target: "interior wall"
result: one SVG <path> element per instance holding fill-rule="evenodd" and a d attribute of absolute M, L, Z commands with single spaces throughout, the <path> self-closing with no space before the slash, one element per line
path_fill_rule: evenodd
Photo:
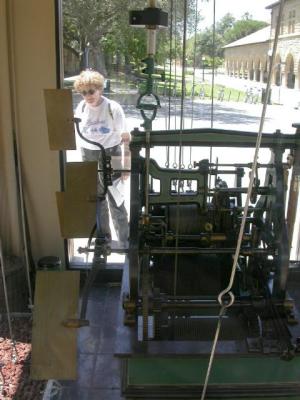
<path fill-rule="evenodd" d="M 10 88 L 9 76 L 7 22 L 6 18 L 7 10 L 5 1 L 0 1 L 0 8 L 0 74 L 1 78 L 0 95 L 0 236 L 4 252 L 10 254 L 20 254 L 21 248 L 20 230 L 16 185 L 13 151 L 13 143 L 12 134 L 13 130 Z"/>
<path fill-rule="evenodd" d="M 7 11 L 6 15 L 1 13 L 0 25 L 2 26 L 2 19 L 8 26 L 8 55 L 10 74 L 8 81 L 13 97 L 12 115 L 6 115 L 4 102 L 1 98 L 0 108 L 1 116 L 5 114 L 3 118 L 7 127 L 11 126 L 15 127 L 20 153 L 25 202 L 28 216 L 33 256 L 35 260 L 45 255 L 58 255 L 63 259 L 64 255 L 63 246 L 63 241 L 60 235 L 58 216 L 55 197 L 55 192 L 60 190 L 58 153 L 49 150 L 43 90 L 45 88 L 56 88 L 56 59 L 55 36 L 55 0 L 7 0 L 1 2 L 1 11 Z M 11 168 L 11 161 L 6 161 L 10 176 L 2 178 L 6 181 L 14 180 L 13 168 Z M 10 142 L 10 129 L 3 129 L 1 125 L 2 136 L 5 141 Z M 5 215 L 6 224 L 12 225 L 10 229 L 15 229 L 15 222 L 11 215 Z M 5 152 L 10 160 L 12 152 L 11 142 Z M 11 189 L 10 198 L 15 202 L 15 194 Z M 0 64 L 3 69 L 5 62 L 1 56 Z M 2 9 L 5 2 L 6 10 Z M 9 92 L 9 88 L 5 89 Z"/>

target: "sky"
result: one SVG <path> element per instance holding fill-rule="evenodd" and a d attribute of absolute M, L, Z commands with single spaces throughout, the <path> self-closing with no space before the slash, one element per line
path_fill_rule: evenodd
<path fill-rule="evenodd" d="M 275 2 L 275 0 L 216 0 L 216 21 L 219 21 L 225 14 L 230 13 L 237 19 L 241 19 L 239 18 L 248 11 L 254 19 L 265 21 L 270 23 L 271 19 L 271 10 L 265 10 L 265 7 Z M 202 27 L 211 25 L 213 20 L 213 0 L 198 0 L 198 7 L 202 14 L 206 19 L 199 24 L 203 26 Z"/>

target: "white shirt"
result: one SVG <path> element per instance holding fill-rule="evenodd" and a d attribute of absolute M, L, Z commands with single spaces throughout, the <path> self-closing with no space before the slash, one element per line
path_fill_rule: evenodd
<path fill-rule="evenodd" d="M 126 121 L 124 112 L 122 108 L 118 103 L 103 96 L 102 97 L 102 101 L 100 105 L 95 107 L 91 106 L 82 100 L 77 107 L 75 113 L 75 117 L 81 119 L 79 126 L 80 131 L 84 137 L 90 140 L 101 144 L 105 148 L 110 148 L 120 144 L 121 142 L 121 133 L 126 132 Z M 87 142 L 80 138 L 78 134 L 76 135 L 77 143 L 80 147 L 95 150 L 99 150 L 98 146 Z"/>

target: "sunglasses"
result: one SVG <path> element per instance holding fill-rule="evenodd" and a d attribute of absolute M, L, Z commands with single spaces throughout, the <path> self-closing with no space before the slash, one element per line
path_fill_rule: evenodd
<path fill-rule="evenodd" d="M 80 92 L 83 96 L 89 95 L 93 95 L 96 91 L 95 89 L 90 89 L 86 91 L 84 90 Z"/>

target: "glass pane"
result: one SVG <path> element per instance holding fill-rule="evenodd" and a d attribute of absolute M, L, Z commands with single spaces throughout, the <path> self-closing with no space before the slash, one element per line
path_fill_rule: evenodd
<path fill-rule="evenodd" d="M 154 94 L 158 96 L 160 104 L 152 124 L 152 130 L 211 128 L 230 129 L 245 132 L 258 132 L 261 120 L 264 99 L 268 102 L 262 132 L 273 134 L 277 129 L 287 134 L 296 131 L 291 125 L 298 121 L 300 99 L 299 92 L 299 70 L 294 51 L 297 47 L 294 36 L 289 36 L 289 52 L 286 51 L 286 34 L 292 33 L 297 13 L 287 2 L 283 14 L 278 45 L 274 55 L 274 63 L 271 71 L 270 67 L 279 3 L 268 0 L 254 0 L 247 2 L 228 0 L 188 1 L 186 42 L 184 43 L 183 1 L 179 0 L 159 2 L 162 9 L 168 13 L 169 21 L 168 28 L 157 30 L 154 78 L 150 88 L 150 95 L 144 60 L 147 55 L 147 34 L 145 29 L 128 26 L 128 11 L 141 8 L 140 2 L 132 1 L 105 2 L 105 10 L 96 8 L 83 6 L 84 2 L 64 0 L 64 36 L 65 86 L 72 88 L 74 80 L 83 68 L 92 68 L 102 73 L 105 78 L 104 96 L 119 103 L 122 107 L 126 116 L 128 132 L 136 128 L 142 129 L 143 118 L 137 107 L 138 98 L 142 95 L 143 103 L 148 105 L 156 102 Z M 229 152 L 222 148 L 196 148 L 167 146 L 151 149 L 150 155 L 161 168 L 171 168 L 194 169 L 194 163 L 205 159 L 218 164 L 253 162 L 253 149 L 233 149 Z M 125 205 L 129 214 L 130 190 L 130 178 L 124 182 Z M 81 161 L 81 151 L 67 151 L 67 161 Z M 260 150 L 259 163 L 268 163 L 271 157 L 269 150 Z M 87 239 L 76 239 L 72 247 L 76 257 L 85 258 L 76 253 L 77 243 L 84 247 Z M 82 99 L 80 94 L 73 91 L 74 110 Z M 271 80 L 270 96 L 266 99 L 267 80 L 269 75 Z M 296 258 L 298 250 L 294 238 L 291 258 Z M 264 168 L 259 170 L 259 179 L 263 179 Z M 111 7 L 116 7 L 109 20 L 105 15 L 110 15 Z M 111 223 L 113 241 L 117 236 Z M 234 178 L 226 175 L 229 186 Z M 248 177 L 244 176 L 243 186 L 247 185 Z M 82 21 L 89 21 L 88 30 Z M 151 118 L 151 113 L 145 111 L 146 117 Z M 114 255 L 117 261 L 124 256 Z"/>

